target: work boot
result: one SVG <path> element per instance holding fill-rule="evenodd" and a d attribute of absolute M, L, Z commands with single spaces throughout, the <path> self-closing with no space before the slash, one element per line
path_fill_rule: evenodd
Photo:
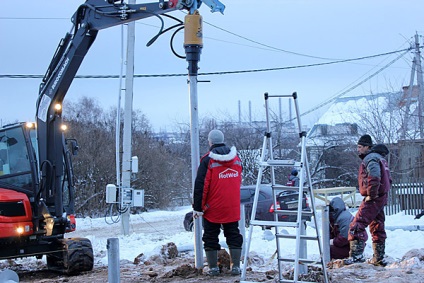
<path fill-rule="evenodd" d="M 349 258 L 345 259 L 344 262 L 345 265 L 349 265 L 355 263 L 360 263 L 365 262 L 365 258 L 364 258 L 363 254 L 365 247 L 365 242 L 362 240 L 352 240 L 354 241 L 350 241 L 350 247 Z"/>
<path fill-rule="evenodd" d="M 217 265 L 218 255 L 218 251 L 216 250 L 212 250 L 208 251 L 205 251 L 206 256 L 208 264 L 209 270 L 207 274 L 211 276 L 218 276 L 220 273 L 219 267 Z"/>
<path fill-rule="evenodd" d="M 383 266 L 383 267 L 387 265 L 387 263 L 384 259 L 385 251 L 385 243 L 372 243 L 373 251 L 373 256 L 371 259 L 367 260 L 367 262 L 376 266 Z"/>
<path fill-rule="evenodd" d="M 236 276 L 241 274 L 240 265 L 240 261 L 242 249 L 230 249 L 231 265 L 231 275 L 232 275 Z"/>

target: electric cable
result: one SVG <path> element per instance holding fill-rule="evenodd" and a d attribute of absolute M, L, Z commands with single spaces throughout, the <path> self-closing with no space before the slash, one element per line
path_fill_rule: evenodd
<path fill-rule="evenodd" d="M 404 56 L 411 48 L 399 50 L 384 53 L 366 56 L 329 62 L 325 62 L 312 64 L 298 65 L 283 67 L 269 68 L 257 69 L 243 70 L 229 71 L 209 72 L 199 73 L 198 76 L 213 75 L 223 75 L 234 74 L 253 73 L 260 72 L 277 71 L 293 69 L 305 68 L 322 66 L 349 62 L 362 60 L 369 59 L 395 54 L 401 52 L 405 52 L 400 56 Z M 172 77 L 187 76 L 186 72 L 181 74 L 173 73 L 175 74 L 165 74 L 139 75 L 135 74 L 133 78 L 167 77 Z M 102 79 L 118 78 L 118 75 L 76 75 L 75 78 L 82 79 L 87 79 L 91 78 Z M 9 75 L 0 75 L 0 79 L 3 78 L 40 78 L 40 75 Z"/>
<path fill-rule="evenodd" d="M 279 48 L 274 47 L 248 38 L 235 33 L 219 27 L 215 25 L 205 21 L 203 22 L 217 29 L 225 32 L 237 37 L 256 44 L 272 49 L 278 51 L 294 55 L 299 56 L 317 59 L 334 61 L 335 60 L 341 60 L 343 59 L 338 59 L 322 57 L 304 54 L 287 50 Z"/>
<path fill-rule="evenodd" d="M 404 56 L 409 50 L 406 50 L 405 52 L 401 54 L 384 66 L 371 75 L 364 79 L 359 82 L 348 89 L 335 96 L 320 104 L 301 114 L 300 116 L 303 116 L 308 114 L 332 102 L 338 98 L 353 90 L 378 74 Z"/>

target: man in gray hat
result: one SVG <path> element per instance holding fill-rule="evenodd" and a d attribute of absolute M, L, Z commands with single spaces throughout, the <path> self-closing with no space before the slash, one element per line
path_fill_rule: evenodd
<path fill-rule="evenodd" d="M 240 261 L 243 239 L 238 227 L 238 222 L 240 219 L 240 192 L 242 168 L 242 164 L 237 154 L 237 150 L 234 146 L 230 148 L 224 144 L 224 136 L 222 132 L 218 130 L 213 130 L 209 133 L 208 138 L 210 149 L 201 159 L 196 178 L 194 187 L 193 202 L 193 216 L 196 218 L 200 216 L 204 217 L 203 221 L 204 229 L 202 238 L 209 268 L 208 274 L 212 276 L 217 276 L 220 272 L 219 268 L 217 264 L 218 252 L 221 248 L 219 241 L 219 236 L 222 225 L 226 242 L 229 248 L 232 265 L 231 270 L 232 275 L 240 275 Z"/>

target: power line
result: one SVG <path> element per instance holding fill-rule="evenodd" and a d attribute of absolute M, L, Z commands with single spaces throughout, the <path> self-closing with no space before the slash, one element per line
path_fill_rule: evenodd
<path fill-rule="evenodd" d="M 273 71 L 277 71 L 302 68 L 315 67 L 327 65 L 343 63 L 362 60 L 369 59 L 395 54 L 400 52 L 404 52 L 399 58 L 405 54 L 412 49 L 411 46 L 410 48 L 379 54 L 361 57 L 341 60 L 329 62 L 301 65 L 274 68 L 254 69 L 247 70 L 227 71 L 213 72 L 199 73 L 198 76 L 213 75 L 222 75 L 235 74 L 252 73 Z M 117 75 L 78 75 L 74 78 L 83 79 L 113 79 L 120 77 Z M 179 74 L 173 74 L 165 74 L 139 75 L 135 74 L 133 78 L 165 77 L 172 77 L 187 76 L 187 73 Z M 0 78 L 18 79 L 27 78 L 43 78 L 43 75 L 9 75 L 0 75 Z"/>
<path fill-rule="evenodd" d="M 202 21 L 205 23 L 217 29 L 225 32 L 237 37 L 256 44 L 278 51 L 294 55 L 311 58 L 325 60 L 341 60 L 339 59 L 329 58 L 314 56 L 300 53 L 287 50 L 279 48 L 274 47 L 248 38 L 227 30 L 205 21 Z"/>
<path fill-rule="evenodd" d="M 362 80 L 348 89 L 335 96 L 328 100 L 303 113 L 300 115 L 302 116 L 306 115 L 319 109 L 332 102 L 338 98 L 341 97 L 346 94 L 358 87 L 378 74 L 404 56 L 409 50 L 409 49 L 404 52 L 374 73 L 366 78 Z"/>

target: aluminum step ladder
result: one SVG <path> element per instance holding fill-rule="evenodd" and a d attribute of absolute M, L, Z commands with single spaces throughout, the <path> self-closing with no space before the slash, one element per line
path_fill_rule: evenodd
<path fill-rule="evenodd" d="M 265 92 L 266 124 L 267 129 L 264 138 L 261 155 L 259 163 L 259 168 L 253 205 L 251 215 L 249 232 L 247 237 L 240 283 L 252 281 L 246 281 L 246 270 L 248 262 L 249 251 L 253 232 L 255 226 L 268 227 L 273 227 L 275 231 L 276 251 L 272 257 L 277 256 L 279 277 L 275 282 L 310 282 L 308 281 L 299 281 L 299 274 L 306 274 L 309 266 L 317 266 L 321 268 L 323 275 L 323 282 L 328 283 L 328 278 L 325 260 L 323 254 L 322 240 L 319 233 L 318 224 L 315 215 L 315 204 L 306 151 L 306 132 L 302 131 L 300 119 L 299 109 L 297 101 L 297 94 L 296 92 L 291 95 L 270 95 Z M 301 146 L 300 161 L 290 160 L 278 160 L 274 159 L 272 138 L 269 113 L 270 112 L 268 99 L 272 97 L 285 98 L 293 98 L 294 102 Z M 298 199 L 297 210 L 286 210 L 274 209 L 274 221 L 265 221 L 255 220 L 260 188 L 263 183 L 263 175 L 265 169 L 269 169 L 274 204 L 274 208 L 277 208 L 277 196 L 280 192 L 289 190 L 298 192 Z M 297 169 L 300 181 L 298 187 L 276 184 L 275 175 L 275 167 L 288 167 Z M 307 259 L 307 241 L 313 241 L 319 246 L 319 260 Z M 281 248 L 281 241 L 292 241 L 295 246 L 295 253 L 294 257 L 286 256 Z M 310 216 L 314 223 L 314 235 L 306 236 L 304 216 Z M 292 264 L 294 267 L 293 279 L 287 279 L 283 278 L 283 263 Z M 284 222 L 278 221 L 278 214 L 291 215 L 296 215 L 296 222 Z M 303 211 L 303 196 L 304 192 L 309 193 L 310 205 L 311 211 Z M 295 233 L 291 234 L 286 234 L 279 231 L 283 227 L 289 227 L 294 228 Z"/>

